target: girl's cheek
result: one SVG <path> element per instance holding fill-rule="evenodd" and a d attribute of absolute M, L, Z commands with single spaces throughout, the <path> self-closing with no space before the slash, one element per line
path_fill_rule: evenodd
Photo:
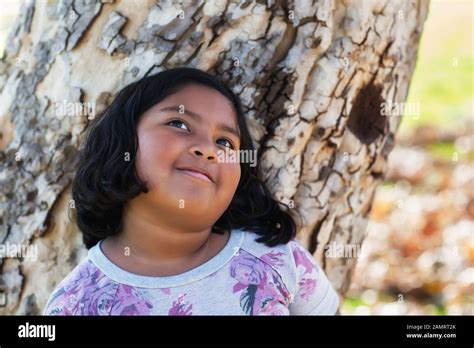
<path fill-rule="evenodd" d="M 142 134 L 139 138 L 139 147 L 137 159 L 138 158 L 137 167 L 142 173 L 146 174 L 150 174 L 150 172 L 156 172 L 158 166 L 164 162 L 164 157 L 166 149 L 163 145 L 159 137 L 155 136 L 149 133 L 147 134 Z"/>
<path fill-rule="evenodd" d="M 228 164 L 224 164 L 223 176 L 234 184 L 237 185 L 240 179 L 241 171 L 240 164 L 238 163 L 226 163 Z"/>
<path fill-rule="evenodd" d="M 178 137 L 165 133 L 160 134 L 156 133 L 150 133 L 145 137 L 144 144 L 145 149 L 143 150 L 148 153 L 148 157 L 156 162 L 166 162 L 166 159 L 177 155 L 175 153 L 181 150 L 183 140 Z"/>

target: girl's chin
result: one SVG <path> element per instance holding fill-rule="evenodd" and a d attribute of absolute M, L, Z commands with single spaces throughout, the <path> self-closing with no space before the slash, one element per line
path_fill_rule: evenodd
<path fill-rule="evenodd" d="M 189 206 L 191 205 L 198 208 L 206 208 L 208 203 L 215 202 L 215 192 L 209 189 L 195 188 L 183 185 L 176 190 L 170 193 L 169 196 L 172 201 L 176 201 L 179 204 L 185 204 Z"/>

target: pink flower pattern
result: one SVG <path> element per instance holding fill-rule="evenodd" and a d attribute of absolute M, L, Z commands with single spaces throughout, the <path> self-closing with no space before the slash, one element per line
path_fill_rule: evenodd
<path fill-rule="evenodd" d="M 114 282 L 107 277 L 91 262 L 86 262 L 77 272 L 73 272 L 70 277 L 64 279 L 53 294 L 47 306 L 46 312 L 55 315 L 148 315 L 153 306 L 150 301 L 146 299 L 140 290 L 131 286 Z"/>
<path fill-rule="evenodd" d="M 302 299 L 306 300 L 313 294 L 316 289 L 317 283 L 316 277 L 312 274 L 314 270 L 317 270 L 315 261 L 310 256 L 309 252 L 305 250 L 298 244 L 293 242 L 294 247 L 293 252 L 293 256 L 298 271 L 300 275 L 300 279 L 298 283 L 299 287 L 300 287 L 299 294 Z"/>
<path fill-rule="evenodd" d="M 185 300 L 186 294 L 181 294 L 176 301 L 173 301 L 173 304 L 171 308 L 168 313 L 170 315 L 180 315 L 184 316 L 188 315 L 192 315 L 192 309 L 193 305 L 188 303 L 186 299 Z"/>
<path fill-rule="evenodd" d="M 259 258 L 241 249 L 238 254 L 231 260 L 230 274 L 237 282 L 233 288 L 233 293 L 241 292 L 240 299 L 240 304 L 245 313 L 252 315 L 280 315 L 284 314 L 289 302 L 289 292 L 283 283 L 280 276 L 272 266 L 279 265 L 282 263 L 280 257 L 283 253 L 268 253 Z"/>
<path fill-rule="evenodd" d="M 156 293 L 149 289 L 141 288 L 115 282 L 104 274 L 89 260 L 62 281 L 52 295 L 44 312 L 50 315 L 147 315 L 154 314 L 153 300 Z M 281 276 L 281 270 L 289 265 L 288 254 L 273 250 L 257 257 L 241 248 L 234 256 L 227 267 L 213 273 L 208 277 L 214 277 L 224 269 L 235 282 L 231 288 L 232 294 L 237 294 L 240 307 L 245 314 L 252 315 L 281 315 L 288 314 L 288 306 L 294 299 L 294 295 L 290 293 Z M 290 244 L 291 255 L 295 262 L 298 279 L 297 289 L 300 299 L 308 302 L 316 291 L 318 270 L 314 260 L 309 253 L 293 240 Z M 193 315 L 193 304 L 187 297 L 187 293 L 181 293 L 172 302 L 168 310 L 168 315 Z M 159 288 L 158 291 L 165 296 L 172 296 L 172 288 Z"/>

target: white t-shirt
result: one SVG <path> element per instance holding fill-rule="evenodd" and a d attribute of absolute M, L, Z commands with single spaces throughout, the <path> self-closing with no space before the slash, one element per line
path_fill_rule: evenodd
<path fill-rule="evenodd" d="M 65 278 L 60 282 L 50 297 L 44 311 L 45 315 L 321 315 L 334 315 L 338 308 L 339 298 L 324 273 L 310 253 L 295 239 L 284 245 L 269 247 L 254 240 L 260 236 L 252 232 L 234 228 L 225 247 L 214 257 L 198 267 L 177 275 L 165 277 L 151 277 L 130 273 L 111 262 L 102 251 L 99 243 L 90 249 L 87 257 Z"/>

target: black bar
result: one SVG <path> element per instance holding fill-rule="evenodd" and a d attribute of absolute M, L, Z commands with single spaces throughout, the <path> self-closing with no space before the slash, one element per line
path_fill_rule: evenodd
<path fill-rule="evenodd" d="M 237 343 L 245 346 L 251 343 L 262 345 L 271 343 L 286 344 L 295 348 L 295 344 L 306 343 L 316 348 L 319 343 L 352 345 L 357 344 L 385 344 L 427 346 L 446 345 L 450 347 L 459 346 L 473 346 L 473 316 L 323 316 L 305 317 L 299 316 L 281 317 L 233 317 L 229 316 L 173 317 L 74 317 L 6 316 L 0 318 L 0 347 L 6 348 L 16 345 L 38 344 L 44 345 L 85 344 L 126 344 L 134 347 L 146 344 L 209 344 Z M 55 324 L 55 341 L 49 341 L 47 337 L 19 337 L 20 327 L 23 334 L 36 334 L 36 326 L 32 330 L 32 325 L 46 325 Z M 456 337 L 448 337 L 434 338 L 434 334 L 455 334 Z M 407 337 L 408 334 L 431 335 L 431 337 Z"/>

